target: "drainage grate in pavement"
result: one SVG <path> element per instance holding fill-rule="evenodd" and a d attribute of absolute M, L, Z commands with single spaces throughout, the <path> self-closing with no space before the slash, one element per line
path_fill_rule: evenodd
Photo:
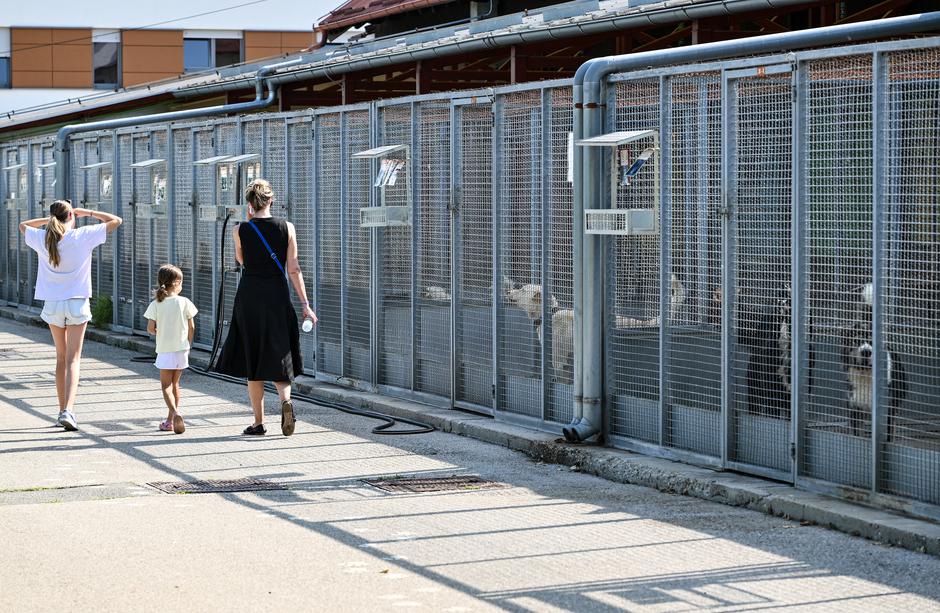
<path fill-rule="evenodd" d="M 13 348 L 0 348 L 0 360 L 16 360 L 25 359 L 29 356 Z"/>
<path fill-rule="evenodd" d="M 387 492 L 400 493 L 423 493 L 447 491 L 464 491 L 505 488 L 510 486 L 506 484 L 492 481 L 488 481 L 476 476 L 453 476 L 449 477 L 411 478 L 371 479 L 361 480 L 365 483 Z"/>
<path fill-rule="evenodd" d="M 188 482 L 153 482 L 146 485 L 169 494 L 225 493 L 238 492 L 286 490 L 283 486 L 272 482 L 249 478 L 230 480 L 200 480 Z"/>

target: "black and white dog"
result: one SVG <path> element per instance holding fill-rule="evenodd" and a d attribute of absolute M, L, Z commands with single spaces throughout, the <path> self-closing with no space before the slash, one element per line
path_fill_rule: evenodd
<path fill-rule="evenodd" d="M 862 286 L 859 312 L 854 324 L 845 329 L 842 355 L 848 384 L 847 404 L 849 412 L 849 424 L 852 435 L 864 436 L 870 433 L 870 424 L 873 408 L 872 370 L 874 355 L 872 336 L 871 311 L 873 298 L 872 283 Z M 906 370 L 903 363 L 893 351 L 886 349 L 885 362 L 886 400 L 888 404 L 888 419 L 887 440 L 892 440 L 895 434 L 894 429 L 901 402 L 907 394 L 907 379 Z"/>
<path fill-rule="evenodd" d="M 790 415 L 792 387 L 791 374 L 791 291 L 788 285 L 784 293 L 744 320 L 744 325 L 739 326 L 738 339 L 750 352 L 747 372 L 748 412 L 789 420 Z M 807 382 L 811 391 L 813 384 L 813 371 L 815 364 L 815 354 L 813 346 L 809 345 Z"/>

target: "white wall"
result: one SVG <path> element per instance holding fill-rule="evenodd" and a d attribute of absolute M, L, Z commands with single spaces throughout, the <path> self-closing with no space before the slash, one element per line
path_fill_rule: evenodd
<path fill-rule="evenodd" d="M 129 2 L 125 0 L 95 0 L 88 2 L 69 0 L 43 0 L 36 2 L 18 2 L 10 0 L 0 16 L 0 26 L 25 27 L 66 27 L 127 28 L 138 27 L 208 12 L 250 2 L 252 0 L 203 0 L 197 3 L 190 0 L 170 0 Z M 260 3 L 156 26 L 163 29 L 211 29 L 309 31 L 320 17 L 342 4 L 344 0 L 266 0 Z"/>

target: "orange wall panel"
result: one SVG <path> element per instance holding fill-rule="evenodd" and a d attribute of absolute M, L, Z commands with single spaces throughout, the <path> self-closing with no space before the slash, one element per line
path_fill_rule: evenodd
<path fill-rule="evenodd" d="M 314 43 L 312 31 L 310 32 L 283 32 L 281 45 L 284 52 L 288 52 L 305 49 Z"/>
<path fill-rule="evenodd" d="M 45 88 L 52 87 L 53 80 L 51 71 L 20 71 L 14 70 L 12 73 L 12 84 L 13 88 Z"/>
<path fill-rule="evenodd" d="M 281 45 L 281 33 L 269 31 L 244 31 L 244 43 L 246 47 L 275 47 L 279 48 Z"/>
<path fill-rule="evenodd" d="M 77 46 L 79 45 L 57 45 L 52 48 L 52 69 L 57 72 L 60 71 L 86 71 L 90 76 L 92 69 L 92 47 L 89 45 Z"/>
<path fill-rule="evenodd" d="M 245 46 L 245 61 L 252 61 L 264 58 L 277 56 L 281 54 L 281 47 L 253 47 Z"/>
<path fill-rule="evenodd" d="M 72 44 L 91 45 L 91 40 L 92 32 L 90 29 L 70 28 L 56 28 L 52 30 L 52 42 L 55 44 Z"/>
<path fill-rule="evenodd" d="M 39 71 L 51 71 L 53 67 L 53 47 L 49 46 L 44 46 L 36 47 L 35 44 L 13 44 L 11 56 L 12 70 Z"/>
<path fill-rule="evenodd" d="M 52 73 L 52 86 L 58 88 L 93 88 L 93 76 L 91 70 L 76 72 L 56 71 Z"/>
<path fill-rule="evenodd" d="M 180 30 L 123 30 L 121 33 L 123 46 L 182 46 L 183 42 L 183 32 Z"/>
<path fill-rule="evenodd" d="M 52 34 L 52 30 L 47 28 L 11 28 L 11 41 L 12 45 L 43 44 L 51 44 L 53 41 Z"/>

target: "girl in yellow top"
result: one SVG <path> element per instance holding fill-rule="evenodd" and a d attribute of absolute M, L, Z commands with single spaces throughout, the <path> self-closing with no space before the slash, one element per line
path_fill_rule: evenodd
<path fill-rule="evenodd" d="M 182 434 L 185 430 L 185 425 L 179 412 L 180 394 L 179 380 L 184 369 L 189 368 L 188 356 L 195 329 L 193 319 L 198 312 L 194 304 L 188 299 L 179 295 L 183 278 L 181 270 L 175 266 L 168 264 L 163 264 L 158 271 L 158 282 L 159 286 L 155 292 L 155 300 L 150 303 L 144 314 L 148 322 L 147 332 L 156 335 L 156 347 L 157 355 L 155 366 L 160 369 L 161 388 L 168 411 L 167 419 L 159 425 L 159 430 Z"/>

